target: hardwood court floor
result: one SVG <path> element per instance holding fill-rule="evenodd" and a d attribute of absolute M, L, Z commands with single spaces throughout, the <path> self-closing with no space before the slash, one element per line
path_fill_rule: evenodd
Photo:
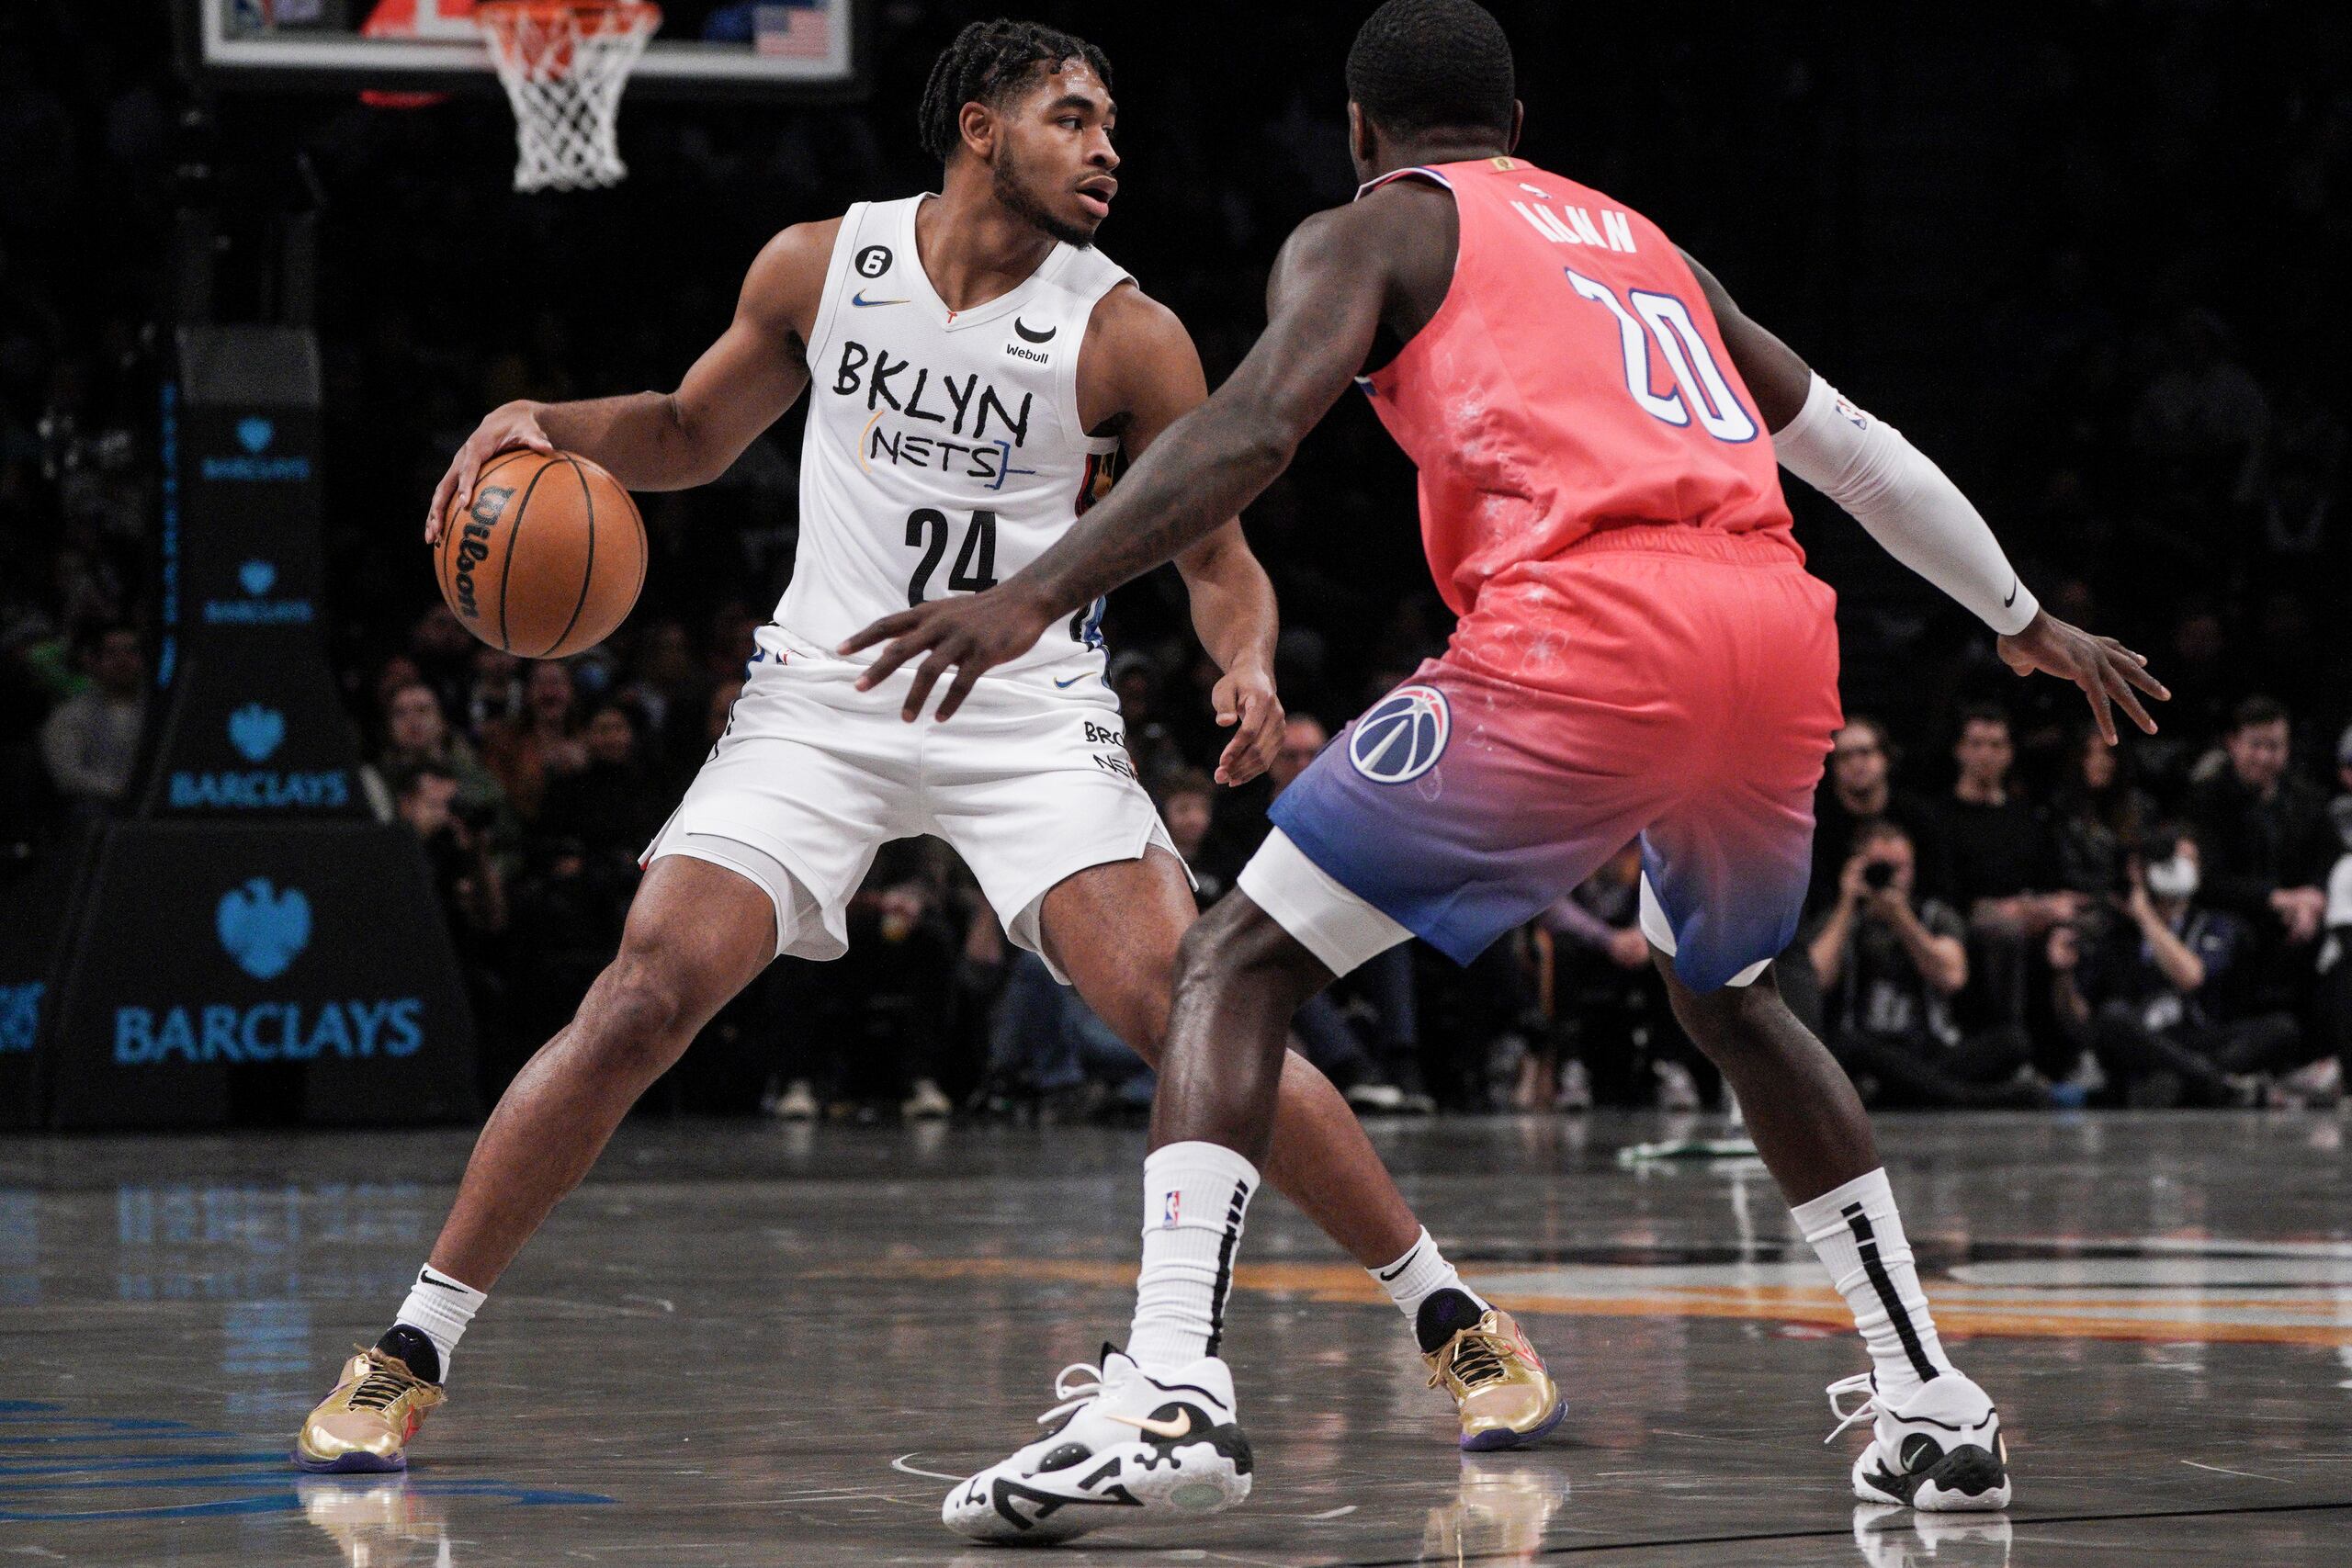
<path fill-rule="evenodd" d="M 300 1479 L 284 1461 L 288 1436 L 354 1341 L 373 1337 L 425 1252 L 471 1139 L 465 1134 L 0 1140 L 0 1562 L 410 1565 L 1010 1563 L 945 1534 L 935 1519 L 945 1480 L 1027 1439 L 1057 1370 L 1124 1331 L 1135 1251 L 1139 1134 L 949 1127 L 856 1131 L 689 1122 L 633 1126 L 503 1282 L 455 1359 L 451 1399 L 420 1438 L 405 1481 Z M 1523 1319 L 1571 1394 L 1561 1433 L 1532 1453 L 1464 1459 L 1391 1307 L 1278 1198 L 1252 1213 L 1229 1346 L 1260 1465 L 1250 1504 L 1182 1533 L 1108 1529 L 1054 1554 L 1062 1565 L 1516 1563 L 1973 1567 L 2352 1563 L 2352 1183 L 2337 1117 L 2187 1114 L 1887 1118 L 1881 1131 L 1950 1347 L 2004 1404 L 2019 1494 L 2006 1520 L 1926 1520 L 1859 1507 L 1845 1488 L 1853 1436 L 1827 1449 L 1823 1385 L 1865 1363 L 1769 1181 L 1750 1164 L 1622 1168 L 1614 1151 L 1660 1130 L 1654 1118 L 1452 1121 L 1377 1130 L 1382 1149 L 1452 1254 Z"/>

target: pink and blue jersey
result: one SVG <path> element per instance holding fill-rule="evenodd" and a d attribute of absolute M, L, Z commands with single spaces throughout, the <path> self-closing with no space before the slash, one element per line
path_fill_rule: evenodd
<path fill-rule="evenodd" d="M 1438 313 L 1365 385 L 1385 424 L 1417 464 L 1424 547 L 1440 592 L 1461 618 L 1446 652 L 1367 711 L 1274 803 L 1273 820 L 1313 862 L 1361 897 L 1463 963 L 1544 908 L 1636 837 L 1686 984 L 1712 989 L 1792 941 L 1809 873 L 1813 795 L 1839 716 L 1833 593 L 1803 568 L 1770 446 L 1691 270 L 1657 226 L 1603 195 L 1510 157 L 1395 174 L 1451 189 L 1461 219 L 1454 277 Z"/>

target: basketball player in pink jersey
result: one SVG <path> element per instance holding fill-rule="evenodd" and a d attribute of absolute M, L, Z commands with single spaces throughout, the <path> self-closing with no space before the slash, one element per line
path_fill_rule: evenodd
<path fill-rule="evenodd" d="M 2009 666 L 2079 683 L 2111 743 L 2114 705 L 2154 730 L 2135 691 L 2165 695 L 2136 654 L 2041 611 L 1964 496 L 1898 433 L 1838 394 L 1646 220 L 1610 197 L 1513 156 L 1521 118 L 1508 40 L 1472 0 L 1389 0 L 1362 27 L 1347 63 L 1358 199 L 1302 224 L 1274 267 L 1266 332 L 1233 378 L 1163 438 L 1064 538 L 994 592 L 885 616 L 849 645 L 892 639 L 865 679 L 922 659 L 903 711 L 911 719 L 950 668 L 943 720 L 982 671 L 1025 649 L 1052 622 L 1204 536 L 1258 494 L 1353 379 L 1419 467 L 1423 536 L 1437 586 L 1461 619 L 1447 651 L 1365 713 L 1276 803 L 1276 830 L 1238 886 L 1186 938 L 1146 1168 L 1143 1266 L 1128 1347 L 1054 1435 L 956 1486 L 943 1509 L 950 1527 L 986 1539 L 1056 1539 L 1145 1506 L 1212 1510 L 1248 1495 L 1250 1461 L 1218 1348 L 1233 1260 L 1268 1142 L 1286 1018 L 1329 980 L 1413 934 L 1464 962 L 1583 879 L 1630 837 L 1643 844 L 1642 921 L 1682 1023 L 1736 1091 L 1755 1141 L 1854 1315 L 1874 1370 L 1831 1386 L 1839 1427 L 1874 1423 L 1851 1480 L 1860 1499 L 1952 1511 L 2004 1508 L 2012 1495 L 1996 1406 L 1940 1347 L 1863 1110 L 1843 1072 L 1781 1000 L 1770 962 L 1792 939 L 1808 877 L 1812 797 L 1839 716 L 1832 592 L 1803 569 L 1775 461 L 1833 497 L 1893 553 L 1987 622 Z"/>

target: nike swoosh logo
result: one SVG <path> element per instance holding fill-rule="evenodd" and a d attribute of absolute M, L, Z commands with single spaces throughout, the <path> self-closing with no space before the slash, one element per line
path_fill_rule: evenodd
<path fill-rule="evenodd" d="M 1087 674 L 1081 674 L 1066 680 L 1057 679 L 1053 682 L 1057 689 L 1066 689 L 1091 677 Z"/>
<path fill-rule="evenodd" d="M 2013 586 L 2004 603 L 2005 609 L 2013 606 L 2019 584 L 2013 577 Z"/>
<path fill-rule="evenodd" d="M 892 305 L 910 302 L 904 299 L 869 300 L 864 298 L 862 289 L 853 295 L 852 304 L 858 307 L 870 307 Z"/>
<path fill-rule="evenodd" d="M 1018 336 L 1030 344 L 1042 344 L 1053 339 L 1057 333 L 1057 327 L 1051 327 L 1041 333 L 1028 327 L 1016 316 L 1013 325 Z"/>
<path fill-rule="evenodd" d="M 1165 1420 L 1148 1417 L 1106 1414 L 1106 1418 L 1136 1427 L 1150 1435 L 1168 1440 L 1178 1439 L 1189 1435 L 1193 1430 L 1190 1409 L 1182 1409 L 1175 1419 Z"/>
<path fill-rule="evenodd" d="M 1384 1282 L 1390 1282 L 1398 1277 L 1408 1268 L 1418 1256 L 1418 1247 L 1392 1271 L 1376 1271 L 1376 1277 Z"/>
<path fill-rule="evenodd" d="M 420 1274 L 417 1283 L 457 1292 L 460 1288 Z"/>

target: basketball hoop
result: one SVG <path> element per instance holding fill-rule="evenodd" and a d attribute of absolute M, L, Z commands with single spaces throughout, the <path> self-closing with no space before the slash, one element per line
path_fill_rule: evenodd
<path fill-rule="evenodd" d="M 604 186 L 619 181 L 627 172 L 616 148 L 616 130 L 619 101 L 628 76 L 662 19 L 658 6 L 635 0 L 491 0 L 475 10 L 516 119 L 519 144 L 514 187 L 519 192 Z"/>

